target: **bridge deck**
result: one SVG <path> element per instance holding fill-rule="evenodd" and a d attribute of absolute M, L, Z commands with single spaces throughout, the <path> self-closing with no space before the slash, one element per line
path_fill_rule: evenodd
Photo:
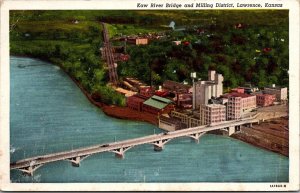
<path fill-rule="evenodd" d="M 252 118 L 236 121 L 229 121 L 221 123 L 217 125 L 211 126 L 201 126 L 170 132 L 166 134 L 163 133 L 151 135 L 143 137 L 125 140 L 117 142 L 106 144 L 100 144 L 92 146 L 76 149 L 69 151 L 60 152 L 46 155 L 33 157 L 21 160 L 14 163 L 11 163 L 10 168 L 13 169 L 18 169 L 47 163 L 56 161 L 69 159 L 82 156 L 88 156 L 94 154 L 103 152 L 107 152 L 127 147 L 132 147 L 137 145 L 146 144 L 151 144 L 155 142 L 163 140 L 167 140 L 176 138 L 210 131 L 225 128 L 246 124 L 258 122 L 258 120 Z"/>

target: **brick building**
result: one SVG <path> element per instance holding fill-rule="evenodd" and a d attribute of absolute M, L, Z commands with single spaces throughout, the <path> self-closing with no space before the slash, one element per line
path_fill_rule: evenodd
<path fill-rule="evenodd" d="M 245 91 L 245 89 L 240 87 L 239 88 L 235 88 L 231 89 L 231 92 L 242 93 L 246 92 Z"/>
<path fill-rule="evenodd" d="M 226 118 L 228 120 L 236 120 L 241 118 L 241 99 L 243 98 L 239 97 L 228 97 L 227 107 Z"/>
<path fill-rule="evenodd" d="M 276 97 L 276 101 L 280 101 L 287 100 L 287 87 L 277 87 L 274 85 L 271 87 L 265 87 L 263 91 L 264 94 L 268 94 L 275 95 Z"/>
<path fill-rule="evenodd" d="M 153 96 L 155 92 L 155 89 L 153 87 L 149 86 L 141 86 L 139 89 L 139 94 L 145 97 L 149 98 Z"/>
<path fill-rule="evenodd" d="M 139 111 L 142 111 L 143 102 L 147 101 L 146 100 L 146 98 L 140 95 L 135 95 L 127 97 L 126 101 L 127 107 L 129 107 L 131 109 Z"/>
<path fill-rule="evenodd" d="M 209 124 L 221 122 L 226 120 L 226 107 L 225 105 L 217 104 L 207 104 L 209 105 L 202 104 L 200 107 L 200 124 L 203 125 L 207 125 Z"/>
<path fill-rule="evenodd" d="M 171 112 L 175 108 L 172 101 L 166 98 L 158 97 L 160 96 L 153 95 L 152 97 L 147 100 L 143 102 L 143 106 L 142 107 L 143 111 L 148 112 L 154 114 L 158 114 L 167 113 Z"/>
<path fill-rule="evenodd" d="M 163 84 L 163 86 L 162 86 L 164 90 L 169 90 L 167 91 L 172 92 L 176 93 L 174 92 L 187 93 L 192 93 L 192 86 L 185 84 L 179 83 L 174 81 L 166 80 Z"/>
<path fill-rule="evenodd" d="M 256 108 L 256 96 L 243 93 L 229 93 L 224 95 L 221 97 L 228 98 L 227 107 L 227 119 L 230 120 L 235 120 L 241 118 L 242 114 L 255 108 Z"/>
<path fill-rule="evenodd" d="M 176 102 L 177 106 L 184 108 L 191 108 L 192 106 L 192 86 L 185 84 L 179 83 L 174 81 L 167 80 L 162 84 L 164 85 L 162 87 L 164 91 L 168 91 L 169 93 L 173 93 L 175 96 L 173 100 Z"/>
<path fill-rule="evenodd" d="M 272 105 L 275 101 L 276 100 L 276 96 L 275 95 L 265 94 L 257 94 L 256 97 L 256 101 L 258 106 L 268 106 Z"/>

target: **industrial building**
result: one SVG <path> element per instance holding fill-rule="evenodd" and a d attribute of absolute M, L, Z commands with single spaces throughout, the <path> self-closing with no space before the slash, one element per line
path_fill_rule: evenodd
<path fill-rule="evenodd" d="M 281 101 L 287 100 L 287 87 L 278 87 L 274 85 L 276 84 L 273 84 L 272 87 L 265 87 L 263 91 L 263 93 L 268 94 L 275 95 L 276 97 L 276 101 L 280 102 Z"/>
<path fill-rule="evenodd" d="M 175 104 L 179 107 L 186 108 L 191 108 L 192 106 L 192 90 L 193 90 L 192 86 L 185 84 L 179 83 L 174 81 L 166 80 L 163 84 L 162 88 L 163 88 L 164 91 L 168 91 L 169 93 L 173 93 L 175 96 L 173 100 L 177 103 Z"/>
<path fill-rule="evenodd" d="M 226 107 L 225 105 L 217 104 L 209 104 L 207 105 L 204 104 L 200 105 L 200 124 L 203 125 L 207 125 L 224 121 L 226 120 Z"/>
<path fill-rule="evenodd" d="M 201 104 L 208 104 L 208 100 L 212 98 L 213 97 L 218 97 L 222 95 L 223 93 L 223 81 L 224 79 L 222 75 L 221 74 L 217 74 L 215 70 L 214 72 L 213 70 L 208 72 L 208 81 L 198 81 L 194 83 L 194 91 L 196 92 L 193 92 L 194 96 L 193 97 L 193 108 L 195 109 L 199 109 Z"/>
<path fill-rule="evenodd" d="M 192 93 L 192 86 L 185 84 L 179 83 L 174 81 L 166 80 L 163 84 L 162 88 L 165 90 L 167 90 L 171 92 L 188 93 Z"/>
<path fill-rule="evenodd" d="M 227 98 L 228 99 L 227 106 L 227 119 L 230 120 L 235 120 L 241 118 L 242 114 L 250 111 L 256 108 L 256 96 L 243 93 L 237 93 L 233 92 L 235 93 L 228 93 L 224 95 L 222 95 L 223 98 Z"/>
<path fill-rule="evenodd" d="M 160 96 L 153 95 L 152 97 L 147 100 L 143 102 L 142 110 L 146 112 L 148 112 L 154 114 L 170 113 L 175 108 L 172 101 L 166 98 L 158 97 Z"/>
<path fill-rule="evenodd" d="M 241 118 L 241 97 L 228 97 L 227 107 L 226 118 L 228 120 L 236 120 Z"/>
<path fill-rule="evenodd" d="M 139 89 L 139 94 L 145 97 L 149 98 L 153 96 L 155 92 L 155 89 L 153 87 L 149 86 L 140 86 Z"/>
<path fill-rule="evenodd" d="M 144 102 L 145 102 L 147 98 L 144 97 L 140 95 L 135 95 L 127 97 L 126 101 L 127 107 L 129 107 L 131 109 L 138 111 L 142 111 L 142 107 Z"/>
<path fill-rule="evenodd" d="M 257 106 L 261 106 L 263 107 L 273 105 L 274 101 L 275 103 L 276 97 L 275 95 L 265 94 L 257 94 L 256 97 Z"/>

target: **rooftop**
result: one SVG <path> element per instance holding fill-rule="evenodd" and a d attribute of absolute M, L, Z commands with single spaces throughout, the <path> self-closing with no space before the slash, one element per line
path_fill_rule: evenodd
<path fill-rule="evenodd" d="M 147 106 L 151 106 L 158 109 L 162 109 L 166 107 L 168 104 L 173 103 L 171 100 L 161 97 L 155 95 L 153 96 L 144 102 L 144 104 L 149 105 Z"/>
<path fill-rule="evenodd" d="M 167 80 L 163 83 L 163 87 L 171 87 L 171 89 L 177 89 L 175 90 L 182 89 L 189 89 L 193 86 L 183 84 L 178 82 Z"/>
<path fill-rule="evenodd" d="M 209 104 L 205 106 L 213 108 L 216 107 L 225 107 L 225 105 L 219 104 Z"/>
<path fill-rule="evenodd" d="M 225 98 L 234 97 L 239 97 L 243 98 L 252 97 L 253 95 L 242 93 L 228 93 L 221 96 Z"/>

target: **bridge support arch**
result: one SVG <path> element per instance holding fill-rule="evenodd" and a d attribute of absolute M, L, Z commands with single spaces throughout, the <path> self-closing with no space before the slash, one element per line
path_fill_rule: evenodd
<path fill-rule="evenodd" d="M 204 135 L 206 132 L 200 132 L 202 133 L 197 133 L 189 135 L 188 136 L 192 138 L 192 140 L 193 138 L 195 142 L 198 143 L 199 143 L 199 141 L 200 137 Z"/>
<path fill-rule="evenodd" d="M 169 141 L 171 140 L 169 139 L 161 139 L 163 140 L 156 141 L 152 143 L 154 146 L 154 151 L 162 151 L 164 147 L 165 144 Z"/>
<path fill-rule="evenodd" d="M 118 158 L 124 159 L 125 156 L 125 152 L 134 146 L 129 146 L 127 147 L 123 147 L 116 149 L 112 150 L 111 152 L 115 153 L 115 156 Z"/>
<path fill-rule="evenodd" d="M 35 165 L 23 168 L 17 169 L 23 172 L 22 173 L 29 176 L 33 176 L 33 172 L 35 171 L 42 166 L 44 165 L 42 164 L 38 164 L 40 165 Z"/>
<path fill-rule="evenodd" d="M 80 162 L 89 156 L 91 155 L 86 155 L 84 156 L 79 156 L 67 159 L 69 161 L 72 163 L 72 166 L 77 167 L 81 166 L 80 165 Z"/>

